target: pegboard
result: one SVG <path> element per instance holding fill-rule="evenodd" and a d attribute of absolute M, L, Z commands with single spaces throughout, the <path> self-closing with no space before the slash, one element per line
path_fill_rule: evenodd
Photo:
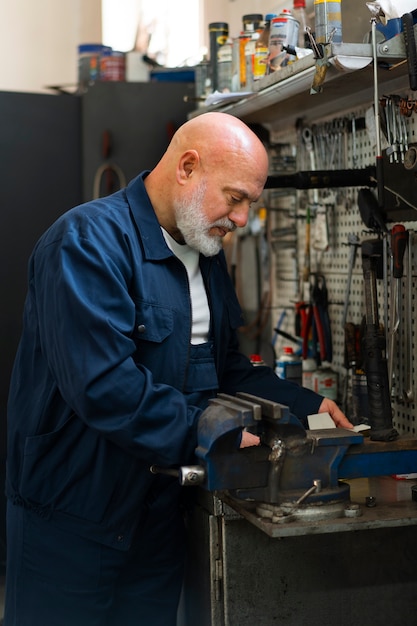
<path fill-rule="evenodd" d="M 398 318 L 398 328 L 394 333 L 392 368 L 395 379 L 392 395 L 394 426 L 403 434 L 417 435 L 417 382 L 416 378 L 417 340 L 417 309 L 414 295 L 417 281 L 417 185 L 415 170 L 405 170 L 404 161 L 409 147 L 417 144 L 417 105 L 408 116 L 400 114 L 400 103 L 404 100 L 413 103 L 411 94 L 405 92 L 401 94 L 385 94 L 380 98 L 381 146 L 384 156 L 384 178 L 386 182 L 385 198 L 387 211 L 384 216 L 387 233 L 379 232 L 365 224 L 358 205 L 358 186 L 314 190 L 272 189 L 265 191 L 264 201 L 268 211 L 268 237 L 271 253 L 271 270 L 273 274 L 272 325 L 292 337 L 296 336 L 295 303 L 309 300 L 311 279 L 317 273 L 324 276 L 328 292 L 333 348 L 331 365 L 338 375 L 338 400 L 348 415 L 352 409 L 351 400 L 352 371 L 346 367 L 344 318 L 359 327 L 365 314 L 364 280 L 362 268 L 361 245 L 365 239 L 381 239 L 383 251 L 382 276 L 377 282 L 379 320 L 388 338 L 386 355 L 388 360 L 392 340 L 390 335 Z M 376 164 L 376 141 L 374 106 L 367 105 L 362 108 L 341 113 L 336 117 L 310 120 L 299 127 L 274 132 L 270 149 L 271 174 L 278 175 L 310 170 L 360 170 Z M 396 317 L 393 301 L 392 257 L 390 247 L 390 232 L 393 224 L 402 223 L 408 231 L 409 241 L 404 257 L 404 275 L 400 282 L 399 313 Z M 388 114 L 397 114 L 401 132 L 402 147 L 390 148 L 399 138 L 392 132 L 392 118 L 386 118 Z M 275 334 L 275 350 L 278 355 L 286 344 L 300 350 L 300 344 Z M 354 238 L 357 242 L 350 286 L 348 291 L 348 269 Z M 307 217 L 310 213 L 310 245 L 306 247 Z M 307 146 L 303 134 L 306 127 L 310 133 L 311 146 Z M 403 198 L 402 191 L 408 185 L 401 183 L 403 177 L 412 184 Z M 305 281 L 307 250 L 309 254 L 309 279 Z"/>

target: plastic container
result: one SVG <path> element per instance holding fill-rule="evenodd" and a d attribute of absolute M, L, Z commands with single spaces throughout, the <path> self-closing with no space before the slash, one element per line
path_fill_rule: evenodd
<path fill-rule="evenodd" d="M 247 42 L 245 46 L 245 55 L 246 77 L 246 89 L 249 90 L 252 88 L 252 84 L 254 75 L 254 60 L 256 48 L 256 44 L 260 37 L 260 31 L 255 31 Z"/>
<path fill-rule="evenodd" d="M 143 53 L 138 51 L 129 51 L 126 55 L 126 75 L 125 77 L 127 82 L 149 82 L 149 66 L 143 59 Z"/>
<path fill-rule="evenodd" d="M 251 39 L 254 33 L 261 28 L 263 21 L 263 14 L 248 14 L 243 16 L 242 20 L 243 22 L 243 30 L 239 37 L 239 88 L 247 88 L 246 69 L 246 57 L 245 53 L 246 45 Z"/>
<path fill-rule="evenodd" d="M 110 48 L 101 44 L 93 43 L 86 44 L 80 44 L 78 47 L 78 87 L 81 92 L 86 90 L 90 86 L 100 79 L 100 64 L 102 55 L 110 50 Z"/>
<path fill-rule="evenodd" d="M 256 81 L 262 78 L 269 73 L 268 67 L 269 47 L 270 28 L 271 20 L 277 16 L 275 13 L 266 14 L 264 27 L 259 38 L 256 42 L 253 63 L 253 81 Z"/>
<path fill-rule="evenodd" d="M 287 346 L 283 348 L 283 353 L 276 361 L 275 373 L 282 379 L 288 380 L 296 383 L 302 386 L 302 359 L 294 353 L 293 348 Z"/>
<path fill-rule="evenodd" d="M 327 398 L 337 401 L 338 391 L 338 374 L 329 366 L 325 365 L 318 368 L 316 372 L 313 375 L 313 390 L 317 393 Z"/>
<path fill-rule="evenodd" d="M 298 44 L 297 44 L 299 48 L 305 48 L 308 38 L 306 35 L 307 18 L 306 15 L 306 0 L 293 0 L 293 17 L 299 22 L 298 39 Z"/>
<path fill-rule="evenodd" d="M 262 358 L 261 355 L 257 354 L 251 354 L 250 356 L 250 360 L 253 366 L 258 366 L 265 365 L 265 363 Z"/>
<path fill-rule="evenodd" d="M 308 388 L 306 389 L 314 390 L 314 375 L 317 370 L 317 364 L 315 358 L 307 358 L 302 361 L 302 383 L 303 387 Z"/>

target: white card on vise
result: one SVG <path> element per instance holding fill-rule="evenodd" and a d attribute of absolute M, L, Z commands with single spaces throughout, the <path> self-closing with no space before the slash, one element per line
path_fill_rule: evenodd
<path fill-rule="evenodd" d="M 325 413 L 313 414 L 307 416 L 309 428 L 311 430 L 325 429 L 332 428 L 336 428 L 336 426 L 328 412 L 323 412 Z M 369 425 L 364 424 L 360 424 L 354 426 L 352 430 L 355 432 L 360 432 L 365 431 L 370 429 Z"/>
<path fill-rule="evenodd" d="M 309 428 L 311 430 L 324 429 L 333 428 L 337 428 L 329 413 L 324 411 L 323 413 L 313 414 L 307 416 Z"/>

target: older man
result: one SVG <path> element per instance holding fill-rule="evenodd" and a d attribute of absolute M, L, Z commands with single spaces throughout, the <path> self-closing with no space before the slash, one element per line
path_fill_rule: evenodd
<path fill-rule="evenodd" d="M 228 232 L 246 224 L 250 205 L 260 197 L 267 176 L 268 158 L 262 143 L 244 123 L 224 113 L 206 113 L 187 122 L 175 134 L 165 154 L 151 172 L 143 172 L 124 189 L 108 197 L 76 207 L 59 218 L 39 240 L 30 259 L 28 293 L 24 315 L 24 326 L 11 382 L 8 415 L 8 553 L 5 626 L 131 626 L 174 626 L 184 564 L 184 532 L 177 480 L 149 473 L 150 465 L 171 466 L 193 462 L 198 419 L 209 398 L 220 392 L 235 394 L 239 389 L 285 403 L 302 421 L 310 413 L 329 411 L 338 426 L 352 426 L 334 403 L 277 377 L 269 367 L 254 368 L 239 351 L 236 330 L 244 322 L 227 272 L 221 241 Z M 241 446 L 259 443 L 256 436 L 243 432 Z"/>

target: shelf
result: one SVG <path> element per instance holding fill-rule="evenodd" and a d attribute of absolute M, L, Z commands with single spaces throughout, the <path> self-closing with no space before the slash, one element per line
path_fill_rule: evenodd
<path fill-rule="evenodd" d="M 208 111 L 220 111 L 232 114 L 248 123 L 259 123 L 275 131 L 287 129 L 300 117 L 306 120 L 314 120 L 334 114 L 341 115 L 347 110 L 373 103 L 374 88 L 373 81 L 373 62 L 359 70 L 349 72 L 341 71 L 330 65 L 328 69 L 321 93 L 309 94 L 316 69 L 312 55 L 294 63 L 273 75 L 264 78 L 259 90 L 237 102 L 201 107 L 190 115 L 195 116 Z M 391 69 L 378 68 L 379 96 L 407 91 L 409 88 L 406 62 L 392 65 Z M 369 45 L 344 44 L 345 49 L 349 45 L 369 51 Z"/>

